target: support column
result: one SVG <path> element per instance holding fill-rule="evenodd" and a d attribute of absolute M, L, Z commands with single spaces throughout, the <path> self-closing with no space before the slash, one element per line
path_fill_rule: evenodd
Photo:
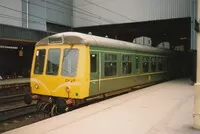
<path fill-rule="evenodd" d="M 26 17 L 27 23 L 27 28 L 29 28 L 29 0 L 25 1 L 28 3 L 26 3 L 27 5 L 26 9 L 27 7 L 27 14 L 26 12 L 27 17 L 26 15 L 27 19 Z"/>
<path fill-rule="evenodd" d="M 193 117 L 194 121 L 193 119 L 194 123 L 193 121 L 193 127 L 197 129 L 200 129 L 200 33 L 198 30 L 197 37 L 197 64 L 196 79 L 195 87 L 194 92 L 194 113 Z M 197 17 L 198 23 L 200 19 L 200 0 L 198 0 L 197 5 L 198 3 L 197 14 L 198 14 Z"/>

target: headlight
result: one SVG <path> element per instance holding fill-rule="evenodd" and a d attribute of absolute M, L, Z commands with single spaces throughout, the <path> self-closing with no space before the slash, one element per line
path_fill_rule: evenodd
<path fill-rule="evenodd" d="M 33 86 L 37 89 L 39 89 L 39 85 L 37 84 L 36 84 Z"/>

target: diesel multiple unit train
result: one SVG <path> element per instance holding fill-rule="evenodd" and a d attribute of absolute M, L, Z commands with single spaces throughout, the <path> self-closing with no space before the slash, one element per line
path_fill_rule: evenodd
<path fill-rule="evenodd" d="M 27 94 L 25 97 L 25 103 L 31 103 L 32 98 L 45 102 L 52 106 L 51 112 L 55 113 L 60 109 L 68 111 L 70 107 L 78 105 L 85 102 L 85 100 L 98 96 L 104 96 L 107 94 L 112 94 L 122 92 L 132 88 L 132 87 L 145 84 L 154 83 L 161 81 L 170 79 L 173 73 L 174 77 L 180 70 L 177 65 L 181 66 L 181 64 L 177 64 L 178 61 L 176 53 L 166 50 L 156 48 L 149 46 L 140 45 L 132 43 L 91 35 L 74 32 L 66 32 L 60 33 L 45 38 L 36 43 L 33 59 L 31 73 L 31 95 Z"/>

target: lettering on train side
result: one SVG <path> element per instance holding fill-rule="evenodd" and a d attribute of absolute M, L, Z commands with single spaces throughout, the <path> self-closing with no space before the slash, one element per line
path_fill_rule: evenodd
<path fill-rule="evenodd" d="M 65 79 L 65 82 L 75 82 L 75 79 L 69 80 L 70 79 Z"/>

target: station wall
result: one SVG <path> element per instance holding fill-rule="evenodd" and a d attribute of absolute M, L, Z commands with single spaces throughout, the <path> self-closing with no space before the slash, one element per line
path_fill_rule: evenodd
<path fill-rule="evenodd" d="M 10 25 L 17 26 L 21 27 L 22 25 L 22 4 L 21 0 L 0 0 L 0 22 L 1 24 L 5 24 Z"/>
<path fill-rule="evenodd" d="M 26 14 L 23 14 L 23 19 L 25 20 L 23 23 L 23 27 L 40 30 L 42 30 L 46 31 L 47 29 L 47 24 L 48 22 L 56 25 L 66 26 L 71 27 L 72 25 L 72 3 L 73 5 L 72 0 L 64 0 L 66 1 L 58 0 L 35 0 L 22 0 L 22 9 Z M 27 22 L 28 19 L 28 24 Z M 27 9 L 28 7 L 28 11 Z"/>
<path fill-rule="evenodd" d="M 99 25 L 110 24 L 121 23 L 138 22 L 154 20 L 170 19 L 175 18 L 179 18 L 190 17 L 191 15 L 191 8 L 192 0 L 122 0 L 74 0 L 73 15 L 74 27 L 81 27 Z"/>

